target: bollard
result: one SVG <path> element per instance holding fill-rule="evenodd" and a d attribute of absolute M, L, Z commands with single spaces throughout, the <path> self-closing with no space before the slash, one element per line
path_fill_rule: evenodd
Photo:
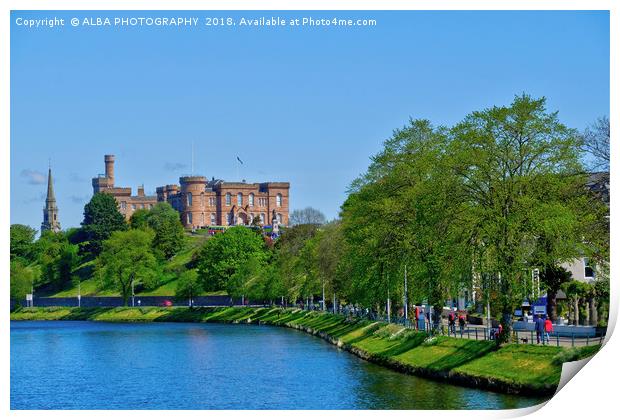
<path fill-rule="evenodd" d="M 573 332 L 571 335 L 571 339 L 572 347 L 576 346 L 575 345 L 575 337 Z"/>
<path fill-rule="evenodd" d="M 533 331 L 529 332 L 531 333 L 530 336 L 531 334 L 530 340 L 533 345 L 534 341 L 534 333 Z"/>
<path fill-rule="evenodd" d="M 561 346 L 560 345 L 559 338 L 559 333 L 556 332 L 556 337 L 557 347 Z"/>
<path fill-rule="evenodd" d="M 590 335 L 586 336 L 586 346 L 590 345 L 589 344 L 589 336 Z"/>

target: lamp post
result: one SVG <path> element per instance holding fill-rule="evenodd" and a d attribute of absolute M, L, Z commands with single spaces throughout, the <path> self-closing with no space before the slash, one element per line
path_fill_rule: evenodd
<path fill-rule="evenodd" d="M 134 281 L 133 276 L 131 281 L 132 295 L 132 307 L 136 306 L 135 305 L 135 300 L 134 285 Z"/>
<path fill-rule="evenodd" d="M 78 301 L 78 308 L 82 307 L 81 306 L 81 282 L 82 281 L 78 280 L 78 293 L 77 297 Z"/>

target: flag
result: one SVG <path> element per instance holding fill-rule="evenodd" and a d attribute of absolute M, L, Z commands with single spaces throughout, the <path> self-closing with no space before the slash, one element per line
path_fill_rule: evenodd
<path fill-rule="evenodd" d="M 243 163 L 243 162 L 237 155 L 237 159 L 242 165 Z"/>

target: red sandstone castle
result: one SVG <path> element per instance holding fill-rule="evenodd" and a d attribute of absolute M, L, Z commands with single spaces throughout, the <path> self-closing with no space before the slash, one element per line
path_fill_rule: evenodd
<path fill-rule="evenodd" d="M 131 187 L 115 187 L 114 182 L 114 155 L 105 155 L 105 174 L 92 179 L 93 193 L 104 192 L 113 195 L 119 204 L 119 210 L 128 220 L 137 209 L 150 209 L 158 202 L 167 202 L 180 213 L 181 221 L 186 228 L 192 229 L 210 226 L 250 225 L 256 217 L 264 225 L 275 224 L 288 225 L 289 211 L 289 192 L 290 184 L 286 182 L 267 182 L 263 183 L 227 182 L 217 179 L 208 180 L 203 176 L 184 176 L 179 179 L 180 186 L 175 184 L 157 187 L 155 196 L 145 196 L 144 186 L 138 187 L 137 195 L 133 196 Z"/>

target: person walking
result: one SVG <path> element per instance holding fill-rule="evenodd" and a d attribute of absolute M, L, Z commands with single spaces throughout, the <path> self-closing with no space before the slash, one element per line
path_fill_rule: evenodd
<path fill-rule="evenodd" d="M 414 309 L 415 317 L 415 323 L 416 321 L 415 329 L 418 330 L 419 328 L 419 322 L 420 308 L 417 306 L 415 306 L 415 311 Z"/>
<path fill-rule="evenodd" d="M 465 315 L 461 313 L 462 314 L 459 314 L 458 320 L 460 329 L 460 333 L 461 337 L 462 337 L 464 333 L 464 329 L 466 324 Z"/>
<path fill-rule="evenodd" d="M 550 342 L 550 335 L 553 331 L 553 325 L 550 319 L 548 317 L 545 321 L 544 326 L 545 333 L 544 334 L 543 344 L 545 344 L 545 339 L 547 344 L 551 343 Z"/>
<path fill-rule="evenodd" d="M 453 311 L 451 310 L 448 316 L 449 330 L 449 334 L 454 334 L 456 337 L 456 333 L 455 324 L 456 324 L 455 319 L 455 315 Z"/>
<path fill-rule="evenodd" d="M 545 329 L 545 321 L 541 315 L 538 315 L 535 321 L 535 327 L 537 344 L 540 344 L 541 340 L 544 340 L 544 337 L 543 337 Z"/>

